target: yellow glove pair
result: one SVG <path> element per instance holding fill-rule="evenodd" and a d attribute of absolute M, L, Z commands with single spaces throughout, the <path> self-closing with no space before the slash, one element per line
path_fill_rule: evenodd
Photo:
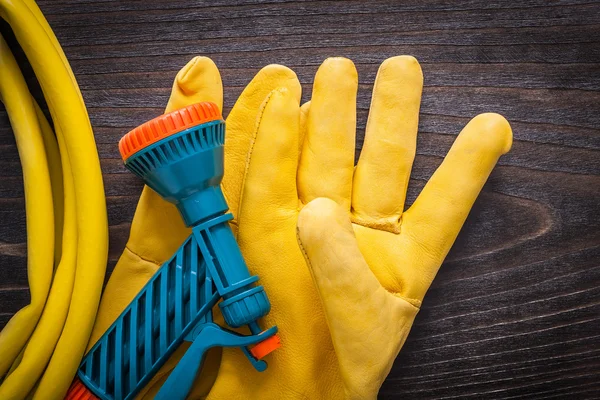
<path fill-rule="evenodd" d="M 270 367 L 262 374 L 254 370 L 238 348 L 210 354 L 189 398 L 232 399 L 374 399 L 406 338 L 424 296 L 498 158 L 510 149 L 513 134 L 507 121 L 497 114 L 483 114 L 473 119 L 461 132 L 449 153 L 412 206 L 404 212 L 406 190 L 415 153 L 419 110 L 423 81 L 419 63 L 409 56 L 389 58 L 382 64 L 375 82 L 365 141 L 358 165 L 354 167 L 356 115 L 357 73 L 351 60 L 336 58 L 325 60 L 316 74 L 311 101 L 300 107 L 300 85 L 292 70 L 274 65 L 263 68 L 240 96 L 227 120 L 224 192 L 234 217 L 232 226 L 251 273 L 259 275 L 273 307 L 264 326 L 278 325 L 283 346 L 267 358 Z M 106 288 L 92 339 L 92 345 L 163 262 L 167 260 L 189 233 L 174 207 L 145 187 L 132 224 L 130 240 Z M 199 101 L 212 101 L 222 106 L 222 87 L 218 71 L 210 59 L 196 57 L 177 76 L 167 111 Z M 140 396 L 151 398 L 186 349 L 182 348 L 174 355 Z"/>

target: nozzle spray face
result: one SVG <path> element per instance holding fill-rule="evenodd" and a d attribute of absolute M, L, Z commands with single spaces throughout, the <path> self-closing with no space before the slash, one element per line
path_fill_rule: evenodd
<path fill-rule="evenodd" d="M 225 134 L 225 124 L 217 106 L 213 103 L 205 102 L 191 105 L 168 114 L 162 115 L 139 126 L 125 135 L 119 142 L 119 149 L 127 168 L 144 180 L 146 184 L 167 200 L 175 204 L 179 209 L 187 225 L 192 226 L 207 218 L 224 213 L 228 208 L 219 186 L 223 176 L 223 150 Z"/>

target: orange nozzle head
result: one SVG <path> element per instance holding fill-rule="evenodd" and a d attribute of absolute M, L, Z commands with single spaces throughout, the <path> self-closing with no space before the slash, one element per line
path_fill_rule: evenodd
<path fill-rule="evenodd" d="M 135 128 L 122 137 L 119 143 L 119 150 L 124 161 L 130 156 L 140 150 L 166 137 L 180 132 L 197 125 L 217 120 L 222 120 L 222 115 L 217 105 L 211 102 L 200 102 L 157 117 Z"/>
<path fill-rule="evenodd" d="M 256 359 L 261 359 L 277 349 L 281 346 L 281 342 L 278 335 L 274 335 L 255 345 L 250 351 Z"/>
<path fill-rule="evenodd" d="M 101 400 L 96 396 L 77 378 L 75 378 L 65 397 L 65 400 Z"/>

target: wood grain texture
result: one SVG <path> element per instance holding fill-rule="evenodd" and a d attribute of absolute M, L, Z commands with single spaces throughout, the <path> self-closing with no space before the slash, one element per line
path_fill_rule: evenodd
<path fill-rule="evenodd" d="M 117 140 L 130 128 L 160 113 L 167 101 L 175 72 L 196 54 L 211 56 L 223 72 L 226 112 L 256 71 L 268 63 L 282 63 L 296 70 L 304 86 L 304 100 L 308 99 L 316 67 L 328 56 L 347 56 L 356 63 L 360 80 L 357 155 L 361 147 L 374 78 L 379 64 L 387 57 L 410 53 L 421 61 L 425 77 L 418 149 L 408 196 L 409 206 L 442 159 L 463 125 L 478 112 L 502 112 L 512 123 L 515 141 L 512 151 L 500 160 L 427 297 L 411 333 L 379 395 L 381 399 L 522 398 L 600 398 L 600 2 L 580 0 L 462 1 L 428 0 L 387 1 L 211 0 L 127 0 L 38 0 L 63 47 L 81 87 L 95 131 L 104 174 L 110 225 L 110 271 L 123 248 L 141 187 L 140 181 L 124 169 L 118 157 Z M 28 301 L 24 200 L 18 155 L 4 109 L 0 111 L 0 327 Z"/>

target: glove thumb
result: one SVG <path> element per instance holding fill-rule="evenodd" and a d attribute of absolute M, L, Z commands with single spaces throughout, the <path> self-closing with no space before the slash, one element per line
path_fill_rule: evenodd
<path fill-rule="evenodd" d="M 406 338 L 418 309 L 406 300 L 384 289 L 367 264 L 359 249 L 348 212 L 329 199 L 319 197 L 306 205 L 299 214 L 297 229 L 298 240 L 320 295 L 348 398 L 364 399 L 375 398 L 380 387 L 391 368 L 394 360 Z"/>

